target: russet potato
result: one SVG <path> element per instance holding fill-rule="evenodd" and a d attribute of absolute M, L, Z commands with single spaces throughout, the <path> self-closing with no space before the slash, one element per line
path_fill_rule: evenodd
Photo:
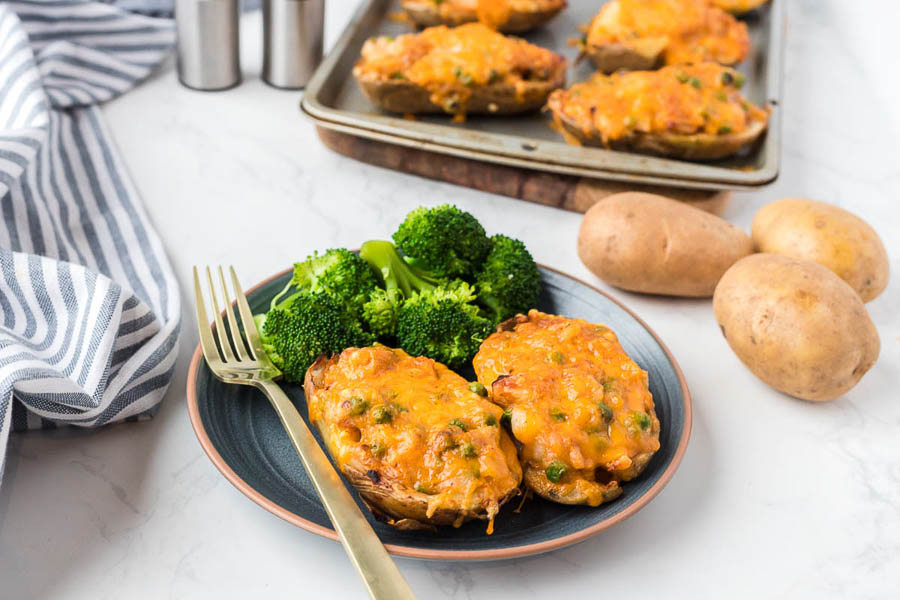
<path fill-rule="evenodd" d="M 825 267 L 812 262 L 780 255 L 762 253 L 742 258 L 728 270 L 716 287 L 713 302 L 714 313 L 722 332 L 730 346 L 745 365 L 764 382 L 789 395 L 811 401 L 828 401 L 840 396 L 854 387 L 877 360 L 880 349 L 879 335 L 860 298 L 850 285 Z"/>
<path fill-rule="evenodd" d="M 588 210 L 581 225 L 578 242 L 578 253 L 583 263 L 596 275 L 611 285 L 631 291 L 655 294 L 692 297 L 711 297 L 719 279 L 733 263 L 752 252 L 752 242 L 745 232 L 714 215 L 659 195 L 637 192 L 626 192 L 607 197 Z"/>

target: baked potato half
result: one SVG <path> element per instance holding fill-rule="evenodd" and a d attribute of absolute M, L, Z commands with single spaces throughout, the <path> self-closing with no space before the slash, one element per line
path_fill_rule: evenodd
<path fill-rule="evenodd" d="M 614 0 L 603 5 L 584 31 L 584 35 L 579 44 L 581 55 L 588 56 L 600 72 L 610 73 L 620 70 L 646 70 L 665 65 L 706 62 L 710 61 L 728 65 L 736 64 L 745 59 L 751 47 L 747 26 L 719 8 L 713 6 L 706 0 Z"/>
<path fill-rule="evenodd" d="M 413 23 L 420 27 L 429 27 L 439 25 L 454 26 L 479 21 L 492 28 L 505 33 L 525 33 L 548 22 L 567 6 L 566 0 L 403 0 L 402 6 L 406 14 Z"/>
<path fill-rule="evenodd" d="M 497 331 L 485 340 L 473 362 L 479 382 L 491 389 L 493 401 L 504 408 L 511 433 L 519 445 L 526 486 L 542 497 L 559 503 L 595 506 L 615 498 L 623 492 L 618 482 L 631 480 L 641 473 L 659 447 L 660 423 L 656 416 L 647 374 L 624 352 L 614 332 L 604 326 L 532 310 L 500 324 Z"/>
<path fill-rule="evenodd" d="M 770 1 L 768 0 L 711 0 L 711 3 L 715 6 L 732 14 L 741 15 L 753 11 Z"/>
<path fill-rule="evenodd" d="M 543 106 L 551 92 L 565 84 L 566 60 L 562 56 L 515 38 L 508 38 L 479 23 L 472 23 L 453 28 L 439 26 L 426 29 L 419 33 L 394 37 L 382 36 L 368 40 L 363 47 L 360 60 L 354 68 L 354 75 L 362 91 L 374 104 L 387 111 L 406 114 L 449 113 L 462 120 L 468 113 L 506 115 L 536 110 Z"/>
<path fill-rule="evenodd" d="M 664 67 L 657 71 L 622 72 L 611 75 L 595 74 L 590 80 L 553 93 L 548 100 L 547 108 L 552 112 L 555 126 L 570 143 L 633 151 L 691 160 L 714 160 L 732 155 L 753 144 L 766 130 L 769 112 L 749 103 L 739 92 L 745 78 L 740 73 L 716 63 Z"/>
<path fill-rule="evenodd" d="M 375 514 L 398 528 L 408 529 L 450 525 L 458 526 L 471 519 L 489 519 L 488 533 L 500 506 L 517 493 L 522 474 L 514 443 L 500 424 L 503 410 L 471 389 L 466 380 L 443 365 L 425 357 L 413 357 L 400 350 L 378 345 L 365 348 L 351 348 L 330 358 L 320 357 L 309 369 L 303 382 L 310 419 L 317 426 L 333 459 Z"/>

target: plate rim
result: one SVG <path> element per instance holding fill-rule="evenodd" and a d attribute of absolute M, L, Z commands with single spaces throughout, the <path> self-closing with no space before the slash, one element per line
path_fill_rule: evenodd
<path fill-rule="evenodd" d="M 388 552 L 396 556 L 432 560 L 459 561 L 486 561 L 515 558 L 539 554 L 566 547 L 583 541 L 635 514 L 657 496 L 673 477 L 681 463 L 691 437 L 692 425 L 692 400 L 682 369 L 666 345 L 649 325 L 621 302 L 593 285 L 558 269 L 538 263 L 541 268 L 575 281 L 600 294 L 626 312 L 648 332 L 660 346 L 676 373 L 681 387 L 684 407 L 684 426 L 671 461 L 655 483 L 621 512 L 571 534 L 545 541 L 493 550 L 438 550 L 393 544 L 384 544 Z M 192 428 L 202 448 L 212 463 L 231 484 L 260 507 L 297 527 L 335 541 L 340 541 L 337 533 L 332 529 L 310 521 L 279 505 L 242 479 L 220 455 L 213 444 L 204 427 L 200 416 L 196 390 L 197 379 L 202 361 L 202 350 L 198 343 L 191 360 L 186 381 L 187 406 Z M 290 267 L 261 281 L 244 292 L 250 294 L 267 284 L 289 273 Z"/>

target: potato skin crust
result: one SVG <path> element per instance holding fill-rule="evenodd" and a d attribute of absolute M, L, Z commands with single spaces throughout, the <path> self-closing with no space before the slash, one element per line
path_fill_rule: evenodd
<path fill-rule="evenodd" d="M 371 447 L 363 444 L 370 430 L 343 411 L 339 421 L 329 421 L 325 415 L 336 414 L 326 404 L 336 400 L 327 396 L 335 386 L 350 386 L 351 393 L 363 396 L 370 391 L 373 398 L 381 397 L 382 388 L 368 388 L 367 376 L 374 379 L 378 372 L 369 372 L 367 365 L 391 365 L 386 352 L 396 353 L 408 368 L 429 370 L 429 365 L 435 365 L 435 382 L 447 393 L 464 388 L 464 394 L 471 393 L 464 379 L 431 359 L 413 359 L 401 351 L 382 347 L 360 349 L 352 348 L 330 358 L 322 356 L 308 369 L 304 382 L 304 390 L 312 421 L 322 436 L 329 453 L 342 473 L 359 492 L 365 502 L 379 518 L 400 529 L 432 529 L 437 526 L 450 525 L 457 526 L 472 519 L 491 520 L 503 504 L 518 493 L 522 474 L 516 454 L 516 447 L 507 433 L 499 427 L 499 447 L 493 448 L 483 440 L 489 437 L 457 430 L 457 435 L 467 435 L 481 454 L 492 452 L 491 458 L 498 459 L 498 452 L 508 471 L 502 474 L 509 480 L 503 489 L 496 488 L 503 483 L 499 479 L 480 486 L 468 497 L 464 489 L 441 495 L 418 490 L 399 480 L 403 469 L 417 469 L 423 465 L 400 463 L 387 463 L 369 454 Z M 371 360 L 364 356 L 365 365 L 355 372 L 358 377 L 350 381 L 337 380 L 330 371 L 336 368 L 341 360 L 350 360 L 359 353 L 369 353 L 375 355 Z M 393 443 L 409 446 L 408 427 L 396 433 L 392 430 L 388 434 L 397 436 Z M 403 412 L 416 415 L 424 429 L 429 429 L 422 405 Z M 343 432 L 354 431 L 359 437 L 349 447 Z M 411 379 L 396 382 L 401 387 L 416 384 Z M 393 428 L 400 417 L 395 415 L 391 424 L 374 426 Z M 500 415 L 499 409 L 482 399 L 486 407 Z M 450 383 L 440 383 L 442 377 L 451 379 Z M 458 452 L 455 447 L 448 446 L 448 452 Z M 448 460 L 460 458 L 444 455 Z M 423 453 L 417 460 L 426 460 Z M 340 440 L 334 432 L 341 432 Z M 400 397 L 409 401 L 409 395 Z"/>
<path fill-rule="evenodd" d="M 431 0 L 404 0 L 403 8 L 407 16 L 419 27 L 429 27 L 439 25 L 456 26 L 478 20 L 477 11 L 461 10 L 449 13 L 446 17 L 442 16 L 438 4 Z M 498 25 L 497 30 L 503 33 L 521 34 L 546 24 L 551 20 L 568 5 L 565 1 L 546 1 L 538 3 L 538 8 L 531 10 L 518 10 L 515 6 L 511 8 L 507 21 Z"/>
<path fill-rule="evenodd" d="M 761 380 L 786 394 L 809 401 L 827 401 L 837 398 L 853 388 L 877 360 L 881 348 L 878 333 L 858 295 L 849 285 L 828 269 L 816 263 L 774 254 L 754 254 L 740 260 L 727 271 L 716 288 L 713 300 L 714 313 L 724 337 L 740 360 Z"/>
<path fill-rule="evenodd" d="M 838 207 L 822 202 L 798 198 L 786 198 L 768 204 L 758 211 L 753 220 L 752 235 L 756 250 L 760 252 L 781 254 L 815 262 L 829 268 L 854 288 L 864 302 L 869 302 L 881 294 L 887 286 L 889 278 L 889 258 L 880 237 L 870 225 L 855 215 Z"/>
<path fill-rule="evenodd" d="M 585 214 L 578 236 L 578 253 L 581 260 L 596 276 L 617 287 L 635 292 L 687 297 L 711 297 L 720 278 L 736 261 L 752 253 L 754 245 L 747 234 L 717 216 L 662 196 L 639 192 L 623 192 L 600 201 Z"/>
<path fill-rule="evenodd" d="M 472 88 L 472 95 L 466 102 L 465 114 L 502 115 L 512 115 L 535 111 L 543 106 L 551 92 L 565 84 L 565 73 L 564 68 L 552 81 L 542 82 L 526 82 L 519 93 L 514 86 L 503 84 L 494 84 Z M 453 113 L 455 108 L 435 103 L 432 99 L 432 94 L 425 88 L 408 81 L 386 81 L 362 75 L 356 77 L 361 90 L 373 104 L 389 112 L 405 114 L 434 114 Z"/>

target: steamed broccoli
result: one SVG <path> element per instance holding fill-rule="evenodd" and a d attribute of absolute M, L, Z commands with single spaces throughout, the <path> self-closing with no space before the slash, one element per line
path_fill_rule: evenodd
<path fill-rule="evenodd" d="M 354 253 L 346 249 L 330 249 L 320 256 L 317 252 L 307 257 L 305 261 L 295 264 L 292 278 L 285 288 L 272 301 L 273 308 L 291 288 L 301 291 L 320 292 L 327 293 L 340 303 L 344 303 L 355 317 L 361 315 L 364 304 L 377 286 L 376 276 L 367 262 Z"/>
<path fill-rule="evenodd" d="M 399 289 L 386 289 L 376 288 L 370 296 L 368 301 L 364 304 L 362 316 L 370 331 L 380 338 L 393 338 L 395 335 L 398 313 L 404 297 Z"/>
<path fill-rule="evenodd" d="M 415 293 L 401 305 L 397 319 L 396 337 L 401 347 L 413 356 L 425 355 L 454 369 L 461 368 L 469 363 L 478 350 L 482 341 L 493 331 L 493 323 L 481 315 L 479 309 L 471 302 L 475 299 L 474 288 L 461 280 L 446 285 Z"/>
<path fill-rule="evenodd" d="M 448 278 L 470 278 L 475 272 L 490 250 L 491 244 L 484 229 L 474 216 L 451 205 L 443 205 L 433 208 L 421 207 L 410 212 L 394 234 L 393 238 L 397 245 L 414 264 L 433 273 L 437 276 Z"/>
<path fill-rule="evenodd" d="M 541 279 L 536 263 L 522 242 L 503 235 L 496 235 L 491 238 L 492 248 L 475 279 L 477 294 L 477 302 L 485 308 L 496 324 L 517 314 L 524 313 L 536 306 L 541 290 Z"/>
<path fill-rule="evenodd" d="M 374 336 L 362 330 L 358 321 L 349 309 L 333 296 L 325 292 L 301 290 L 275 305 L 267 314 L 255 317 L 265 353 L 282 372 L 288 382 L 301 382 L 309 366 L 322 354 L 329 355 L 341 352 L 349 347 L 367 346 L 374 342 Z"/>

